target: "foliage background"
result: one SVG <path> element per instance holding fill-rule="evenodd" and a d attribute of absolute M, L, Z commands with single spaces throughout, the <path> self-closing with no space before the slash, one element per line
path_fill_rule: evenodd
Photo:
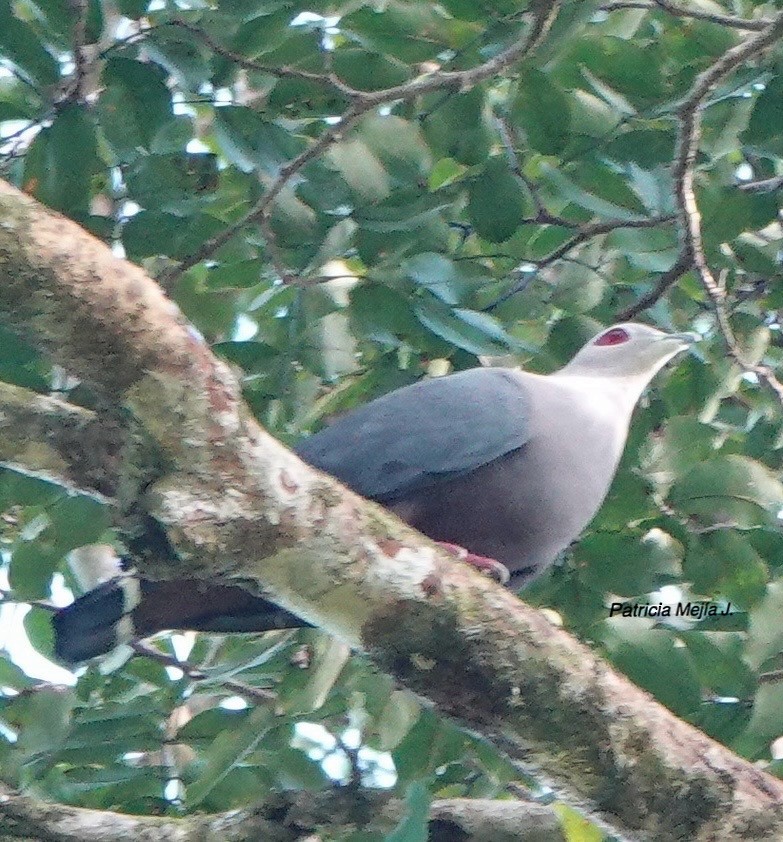
<path fill-rule="evenodd" d="M 773 744 L 783 731 L 781 464 L 781 395 L 771 374 L 781 363 L 780 207 L 783 81 L 780 46 L 750 55 L 689 110 L 688 99 L 701 75 L 779 14 L 780 3 L 566 2 L 535 52 L 508 54 L 528 37 L 543 4 L 457 0 L 373 4 L 238 0 L 217 4 L 86 0 L 76 8 L 59 0 L 0 0 L 0 122 L 3 175 L 149 268 L 216 351 L 242 369 L 247 401 L 266 428 L 288 443 L 346 409 L 424 376 L 510 356 L 532 370 L 553 371 L 601 326 L 635 315 L 665 329 L 697 329 L 705 338 L 699 349 L 657 380 L 637 417 L 610 499 L 577 546 L 524 596 L 549 609 L 676 713 L 739 752 L 777 769 Z M 75 585 L 64 559 L 72 548 L 113 537 L 108 513 L 89 499 L 5 469 L 0 478 L 6 642 L 0 662 L 0 761 L 4 781 L 62 802 L 142 813 L 219 810 L 248 804 L 274 788 L 326 788 L 330 778 L 405 792 L 495 797 L 521 778 L 494 750 L 463 734 L 313 630 L 248 637 L 158 637 L 152 652 L 103 674 L 93 665 L 70 687 L 43 682 L 9 653 L 16 605 L 35 605 L 25 616 L 26 634 L 41 654 L 52 652 L 46 600 Z M 89 405 L 89 393 L 5 332 L 0 337 L 0 379 Z M 731 616 L 698 620 L 608 619 L 610 601 L 669 601 L 681 598 L 731 604 Z M 695 162 L 683 156 L 683 128 L 696 110 L 702 119 Z M 436 70 L 467 74 L 494 61 L 502 74 L 440 78 Z M 690 175 L 701 220 L 683 207 Z M 581 825 L 570 838 L 601 838 Z M 171 665 L 192 644 L 184 670 Z"/>

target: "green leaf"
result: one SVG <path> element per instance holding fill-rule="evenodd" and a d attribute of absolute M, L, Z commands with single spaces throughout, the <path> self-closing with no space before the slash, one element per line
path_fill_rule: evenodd
<path fill-rule="evenodd" d="M 73 691 L 62 686 L 42 685 L 31 692 L 17 696 L 4 711 L 4 719 L 19 731 L 16 748 L 26 756 L 31 757 L 39 753 L 49 756 L 53 753 L 67 734 L 70 724 L 71 713 L 76 700 Z"/>
<path fill-rule="evenodd" d="M 649 483 L 638 472 L 625 470 L 621 467 L 615 477 L 607 497 L 591 527 L 598 531 L 605 529 L 610 530 L 626 530 L 632 522 L 653 518 L 660 513 L 651 496 Z"/>
<path fill-rule="evenodd" d="M 431 166 L 432 158 L 418 125 L 413 121 L 389 113 L 389 115 L 373 115 L 363 120 L 356 130 L 356 135 L 361 138 L 394 180 L 394 185 L 409 190 L 412 182 L 417 184 L 427 177 Z"/>
<path fill-rule="evenodd" d="M 59 64 L 42 43 L 30 26 L 17 18 L 14 14 L 9 0 L 0 0 L 0 54 L 21 69 L 22 75 L 38 85 L 45 86 L 54 85 L 60 78 Z"/>
<path fill-rule="evenodd" d="M 582 579 L 595 589 L 628 597 L 651 592 L 667 582 L 669 577 L 679 575 L 682 552 L 682 548 L 661 530 L 634 534 L 626 525 L 626 533 L 594 532 L 583 537 L 574 551 L 574 559 L 577 566 L 583 570 Z"/>
<path fill-rule="evenodd" d="M 132 20 L 135 20 L 143 16 L 147 10 L 150 0 L 117 0 L 117 6 L 122 15 Z"/>
<path fill-rule="evenodd" d="M 680 638 L 686 645 L 692 657 L 693 663 L 703 686 L 717 695 L 747 698 L 755 688 L 755 677 L 743 660 L 745 636 L 739 633 L 718 632 L 685 631 L 680 633 Z"/>
<path fill-rule="evenodd" d="M 603 276 L 594 270 L 581 264 L 567 263 L 559 271 L 555 288 L 552 295 L 552 304 L 572 313 L 588 312 L 598 306 L 604 296 L 607 286 L 607 281 Z"/>
<path fill-rule="evenodd" d="M 199 775 L 187 788 L 187 798 L 189 806 L 193 808 L 202 803 L 217 785 L 234 769 L 241 765 L 246 758 L 257 748 L 274 722 L 274 713 L 266 707 L 257 707 L 245 720 L 229 733 L 222 733 L 217 736 L 205 754 L 205 762 Z"/>
<path fill-rule="evenodd" d="M 752 715 L 745 732 L 734 743 L 735 750 L 743 752 L 747 756 L 753 758 L 768 754 L 770 743 L 780 736 L 783 729 L 783 682 L 779 681 L 761 683 L 754 699 Z"/>
<path fill-rule="evenodd" d="M 78 216 L 87 214 L 92 196 L 91 181 L 99 166 L 95 129 L 92 119 L 81 106 L 70 105 L 63 109 L 57 116 L 50 127 L 41 130 L 31 145 L 26 155 L 23 182 L 25 191 L 51 207 L 69 214 Z"/>
<path fill-rule="evenodd" d="M 320 764 L 312 761 L 303 752 L 296 749 L 289 748 L 275 754 L 273 760 L 274 772 L 276 780 L 275 785 L 277 789 L 314 790 L 323 789 L 328 783 L 328 779 Z"/>
<path fill-rule="evenodd" d="M 436 219 L 448 204 L 443 197 L 435 194 L 426 194 L 410 201 L 405 200 L 409 198 L 404 191 L 398 191 L 398 195 L 378 205 L 361 207 L 353 216 L 362 229 L 370 230 L 385 235 L 398 232 L 403 233 L 409 239 L 414 236 L 419 228 Z"/>
<path fill-rule="evenodd" d="M 216 812 L 244 807 L 257 802 L 273 789 L 275 783 L 271 769 L 260 766 L 233 768 L 217 783 L 208 796 L 202 803 L 202 809 Z"/>
<path fill-rule="evenodd" d="M 526 216 L 532 209 L 532 203 L 527 189 L 517 176 L 512 173 L 505 158 L 498 156 L 489 159 L 480 174 L 473 179 L 470 184 L 467 210 L 469 218 L 479 235 L 490 242 L 495 243 L 503 242 L 513 235 Z"/>
<path fill-rule="evenodd" d="M 747 534 L 734 529 L 721 529 L 716 531 L 690 537 L 682 572 L 698 593 L 711 594 L 719 593 L 734 603 L 744 607 L 751 607 L 763 598 L 769 578 L 769 571 L 767 565 L 749 541 Z"/>
<path fill-rule="evenodd" d="M 143 210 L 132 217 L 122 226 L 122 241 L 129 259 L 137 261 L 153 255 L 165 255 L 177 259 L 190 255 L 203 243 L 223 228 L 223 224 L 215 217 L 204 214 L 200 215 L 182 216 L 177 214 Z M 152 171 L 144 167 L 136 171 L 142 175 L 136 183 L 139 194 L 136 199 L 153 202 L 156 191 L 162 184 L 156 182 L 157 175 L 150 186 L 146 179 L 148 173 L 152 179 Z M 186 189 L 175 195 L 187 202 L 190 196 Z M 211 271 L 207 284 L 213 286 Z M 171 189 L 171 180 L 165 189 Z M 172 176 L 170 171 L 163 176 Z M 240 271 L 240 278 L 244 277 Z"/>
<path fill-rule="evenodd" d="M 601 828 L 587 822 L 583 814 L 561 802 L 557 802 L 552 807 L 558 817 L 564 838 L 569 842 L 604 842 L 606 836 Z"/>
<path fill-rule="evenodd" d="M 608 201 L 582 188 L 566 176 L 562 172 L 546 163 L 541 166 L 542 178 L 559 199 L 565 199 L 600 216 L 625 220 L 638 219 L 638 215 L 625 208 Z"/>
<path fill-rule="evenodd" d="M 90 497 L 78 494 L 73 494 L 64 497 L 51 506 L 47 513 L 51 522 L 46 536 L 51 535 L 54 545 L 62 554 L 74 548 L 98 542 L 110 526 L 110 517 L 106 506 Z"/>
<path fill-rule="evenodd" d="M 441 99 L 431 113 L 425 115 L 422 124 L 424 134 L 428 142 L 438 157 L 450 157 L 465 165 L 476 165 L 485 161 L 490 152 L 492 136 L 485 111 L 486 107 L 483 86 L 477 86 L 470 91 L 451 96 L 445 102 Z"/>
<path fill-rule="evenodd" d="M 697 198 L 702 211 L 702 221 L 703 235 L 707 246 L 714 249 L 753 228 L 762 228 L 774 220 L 778 211 L 778 202 L 774 194 L 753 194 L 742 192 L 734 188 L 725 188 L 714 185 L 698 191 Z"/>
<path fill-rule="evenodd" d="M 104 746 L 119 755 L 123 750 L 142 750 L 142 746 L 154 746 L 156 740 L 160 740 L 164 734 L 163 719 L 166 711 L 146 693 L 122 703 L 112 700 L 100 706 L 79 711 L 76 721 L 61 749 L 63 758 L 67 756 L 73 763 L 78 756 L 88 757 L 91 751 L 99 752 Z"/>
<path fill-rule="evenodd" d="M 14 77 L 0 78 L 0 122 L 11 120 L 34 120 L 39 111 L 40 105 L 37 97 L 30 95 L 29 88 Z"/>
<path fill-rule="evenodd" d="M 662 430 L 656 431 L 655 436 L 650 438 L 644 459 L 643 465 L 646 475 L 651 476 L 659 487 L 668 487 L 674 480 L 683 476 L 695 467 L 715 454 L 716 430 L 691 416 L 669 417 Z"/>
<path fill-rule="evenodd" d="M 209 267 L 208 274 L 205 282 L 207 287 L 211 289 L 224 289 L 229 288 L 240 289 L 258 286 L 264 279 L 264 264 L 259 260 L 244 260 L 246 261 L 233 262 Z"/>
<path fill-rule="evenodd" d="M 502 335 L 511 341 L 493 318 L 485 314 L 479 314 L 473 311 L 453 310 L 432 296 L 426 296 L 415 308 L 415 314 L 421 323 L 436 335 L 450 343 L 475 355 L 503 353 L 508 350 L 508 345 L 501 344 L 498 340 Z"/>
<path fill-rule="evenodd" d="M 52 575 L 62 558 L 62 553 L 40 541 L 23 541 L 16 546 L 13 551 L 9 571 L 9 581 L 17 597 L 23 599 L 43 599 L 48 597 Z"/>
<path fill-rule="evenodd" d="M 176 154 L 146 155 L 141 157 L 127 168 L 126 176 L 129 195 L 142 206 L 159 210 L 180 212 L 207 203 L 216 175 L 217 161 L 211 156 L 194 156 L 185 152 Z M 195 219 L 197 223 L 205 222 L 199 234 L 209 227 L 209 221 Z M 144 248 L 140 242 L 136 248 Z"/>
<path fill-rule="evenodd" d="M 779 71 L 772 78 L 757 97 L 750 117 L 747 129 L 741 134 L 742 142 L 750 144 L 763 144 L 769 141 L 780 137 L 780 127 L 783 123 L 783 75 Z"/>
<path fill-rule="evenodd" d="M 347 100 L 340 94 L 328 87 L 306 79 L 283 78 L 275 81 L 274 86 L 268 96 L 266 110 L 271 117 L 279 113 L 287 117 L 302 118 L 311 118 L 317 116 L 327 117 L 343 112 L 347 107 Z"/>
<path fill-rule="evenodd" d="M 347 184 L 360 200 L 371 203 L 377 202 L 386 198 L 390 191 L 389 177 L 384 167 L 363 141 L 358 138 L 350 138 L 333 145 L 326 156 L 331 165 L 339 172 Z"/>
<path fill-rule="evenodd" d="M 677 234 L 672 230 L 650 229 L 615 229 L 607 238 L 607 245 L 618 250 L 628 261 L 631 265 L 646 272 L 657 273 L 665 272 L 673 266 L 677 258 L 678 252 Z"/>
<path fill-rule="evenodd" d="M 197 92 L 199 88 L 210 80 L 211 73 L 208 61 L 202 51 L 201 42 L 197 41 L 194 35 L 182 29 L 153 28 L 145 40 L 145 52 L 152 59 L 174 76 L 182 86 L 191 91 Z"/>
<path fill-rule="evenodd" d="M 437 43 L 439 31 L 445 24 L 443 16 L 438 13 L 437 7 L 421 3 L 396 3 L 381 7 L 363 5 L 355 11 L 350 11 L 340 19 L 340 28 L 347 38 L 381 54 L 394 57 L 404 62 L 422 62 L 434 57 L 433 42 Z M 442 42 L 442 48 L 453 46 Z"/>
<path fill-rule="evenodd" d="M 422 331 L 414 316 L 409 297 L 380 284 L 372 283 L 362 283 L 354 288 L 350 294 L 351 305 L 350 316 L 353 329 L 358 336 L 380 343 L 398 346 L 403 339 Z"/>
<path fill-rule="evenodd" d="M 665 97 L 665 83 L 662 48 L 656 39 L 635 40 L 610 36 L 601 37 L 597 30 L 583 37 L 573 38 L 568 46 L 567 59 L 561 63 L 564 86 L 586 87 L 584 83 L 621 113 L 633 113 L 635 107 L 644 108 L 652 102 L 659 102 Z"/>
<path fill-rule="evenodd" d="M 669 503 L 680 511 L 708 524 L 732 523 L 747 528 L 767 523 L 778 523 L 778 514 L 783 508 L 783 486 L 774 474 L 760 463 L 740 455 L 718 456 L 697 465 L 674 484 L 669 494 Z"/>
<path fill-rule="evenodd" d="M 199 713 L 177 730 L 177 739 L 186 742 L 193 742 L 205 740 L 213 740 L 222 734 L 231 732 L 239 727 L 244 727 L 246 720 L 251 713 L 250 709 L 236 711 L 219 708 L 212 708 Z"/>
<path fill-rule="evenodd" d="M 570 102 L 565 92 L 544 73 L 536 69 L 528 68 L 520 80 L 517 93 L 511 107 L 511 115 L 514 122 L 522 128 L 531 146 L 544 155 L 560 155 L 566 147 L 570 138 Z"/>
<path fill-rule="evenodd" d="M 235 106 L 226 106 L 215 110 L 215 132 L 224 152 L 233 163 L 247 171 L 257 169 L 269 175 L 277 175 L 281 167 L 302 150 L 302 144 L 298 137 L 287 131 L 276 123 L 266 120 L 250 108 Z"/>
<path fill-rule="evenodd" d="M 402 265 L 403 272 L 415 283 L 427 289 L 446 304 L 456 305 L 464 291 L 465 281 L 459 277 L 454 263 L 442 255 L 431 253 L 424 253 L 405 260 Z"/>
<path fill-rule="evenodd" d="M 316 637 L 311 647 L 311 662 L 305 675 L 306 683 L 289 694 L 281 692 L 281 707 L 287 712 L 310 713 L 322 707 L 333 687 L 338 680 L 350 654 L 348 646 L 337 638 L 321 634 Z"/>
<path fill-rule="evenodd" d="M 268 13 L 257 7 L 254 11 L 260 12 L 241 26 L 234 40 L 233 45 L 234 50 L 250 57 L 263 55 L 280 46 L 290 33 L 290 23 L 294 16 L 287 4 L 280 4 Z"/>
<path fill-rule="evenodd" d="M 54 35 L 60 44 L 67 43 L 65 39 L 69 37 L 74 23 L 71 11 L 67 3 L 62 0 L 36 0 L 35 5 L 45 20 L 46 27 L 49 31 L 49 36 Z"/>
<path fill-rule="evenodd" d="M 120 162 L 132 161 L 138 157 L 141 150 L 151 151 L 154 138 L 173 117 L 171 95 L 166 83 L 166 75 L 161 67 L 151 62 L 139 62 L 125 57 L 116 57 L 108 60 L 100 78 L 104 87 L 97 106 L 102 130 L 116 157 Z"/>
<path fill-rule="evenodd" d="M 418 720 L 421 714 L 421 704 L 413 694 L 408 691 L 396 690 L 390 695 L 387 703 L 376 720 L 378 739 L 374 747 L 380 751 L 389 751 L 397 747 Z"/>
<path fill-rule="evenodd" d="M 758 671 L 769 658 L 777 657 L 783 647 L 783 624 L 779 621 L 783 613 L 783 582 L 775 581 L 768 585 L 766 595 L 751 611 L 748 632 L 748 641 L 745 654 L 745 660 L 754 671 Z"/>
<path fill-rule="evenodd" d="M 0 656 L 0 686 L 10 688 L 19 691 L 35 685 L 35 680 L 29 677 L 18 665 L 11 661 L 8 657 Z"/>
<path fill-rule="evenodd" d="M 568 102 L 571 129 L 574 135 L 582 135 L 591 138 L 605 138 L 608 129 L 619 122 L 618 112 L 599 97 L 589 92 L 581 90 L 572 90 Z M 627 156 L 623 154 L 622 159 L 626 160 Z"/>
<path fill-rule="evenodd" d="M 701 689 L 699 681 L 688 653 L 677 645 L 674 633 L 668 629 L 653 628 L 651 622 L 645 619 L 615 617 L 604 622 L 600 637 L 613 662 L 635 683 L 653 693 L 657 699 L 681 716 L 689 716 L 698 710 L 701 704 Z"/>
<path fill-rule="evenodd" d="M 760 242 L 752 235 L 741 234 L 738 238 L 734 240 L 731 246 L 733 252 L 743 268 L 748 272 L 771 276 L 780 275 L 781 269 L 774 245 Z"/>
<path fill-rule="evenodd" d="M 543 66 L 562 54 L 574 40 L 580 41 L 584 37 L 586 24 L 593 19 L 600 4 L 599 0 L 580 0 L 580 2 L 566 4 L 560 11 L 540 46 L 536 50 L 536 60 Z"/>
<path fill-rule="evenodd" d="M 663 124 L 648 128 L 633 129 L 625 132 L 609 141 L 605 148 L 608 155 L 617 161 L 631 161 L 647 169 L 652 169 L 659 165 L 667 166 L 673 155 L 675 136 L 668 121 Z"/>
<path fill-rule="evenodd" d="M 332 61 L 333 70 L 340 79 L 353 88 L 366 91 L 380 90 L 402 84 L 410 78 L 410 70 L 406 64 L 389 56 L 356 48 L 334 50 Z"/>
<path fill-rule="evenodd" d="M 427 788 L 421 783 L 414 783 L 408 789 L 406 796 L 406 814 L 394 831 L 385 836 L 385 842 L 425 842 L 428 838 L 428 825 L 429 809 L 432 798 Z"/>

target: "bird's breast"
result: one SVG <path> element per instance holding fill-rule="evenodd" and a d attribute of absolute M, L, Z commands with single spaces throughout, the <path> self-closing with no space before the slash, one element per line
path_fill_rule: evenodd
<path fill-rule="evenodd" d="M 532 555 L 536 564 L 548 564 L 581 533 L 598 511 L 611 485 L 626 441 L 629 418 L 615 407 L 612 401 L 594 393 L 586 399 L 565 389 L 551 391 L 543 396 L 532 414 L 530 439 L 519 455 L 518 484 L 510 502 L 519 514 L 521 527 L 528 535 L 526 555 Z"/>

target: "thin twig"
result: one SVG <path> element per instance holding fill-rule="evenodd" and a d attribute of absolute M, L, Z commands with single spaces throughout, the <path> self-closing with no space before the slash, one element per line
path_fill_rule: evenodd
<path fill-rule="evenodd" d="M 608 233 L 620 228 L 651 228 L 674 221 L 676 217 L 671 215 L 661 217 L 643 218 L 632 220 L 622 220 L 618 219 L 587 223 L 577 227 L 574 236 L 564 242 L 545 257 L 538 260 L 528 260 L 524 262 L 534 265 L 540 270 L 563 258 L 572 250 L 595 236 Z M 512 297 L 526 289 L 530 282 L 527 272 L 523 277 L 483 309 L 490 312 Z M 553 224 L 561 224 L 555 216 Z M 545 220 L 535 219 L 530 222 L 541 222 Z"/>
<path fill-rule="evenodd" d="M 505 115 L 496 115 L 496 122 L 501 140 L 506 150 L 512 172 L 524 183 L 533 200 L 536 210 L 536 217 L 529 222 L 541 224 L 553 224 L 571 228 L 578 227 L 575 223 L 553 215 L 547 210 L 535 183 L 525 173 L 518 159 L 517 150 L 522 147 L 517 135 L 516 129 Z M 526 224 L 526 219 L 520 224 Z"/>
<path fill-rule="evenodd" d="M 743 182 L 737 185 L 738 189 L 743 192 L 754 193 L 766 193 L 775 191 L 783 188 L 783 175 L 771 178 L 754 181 Z"/>
<path fill-rule="evenodd" d="M 5 170 L 9 163 L 25 154 L 33 138 L 28 138 L 28 134 L 36 128 L 40 128 L 43 123 L 51 119 L 52 114 L 49 112 L 36 120 L 32 120 L 24 126 L 16 131 L 4 137 L 0 135 L 0 149 L 7 147 L 6 151 L 0 153 L 0 169 Z"/>
<path fill-rule="evenodd" d="M 688 9 L 671 2 L 666 2 L 659 0 L 616 0 L 616 2 L 607 2 L 600 7 L 601 11 L 610 12 L 624 10 L 638 9 L 651 11 L 659 9 L 663 10 L 675 17 L 706 21 L 728 27 L 749 31 L 760 31 L 770 24 L 770 19 L 746 19 L 734 16 L 712 13 L 694 9 Z"/>
<path fill-rule="evenodd" d="M 89 0 L 72 0 L 71 5 L 76 14 L 76 21 L 74 25 L 73 44 L 73 52 L 75 69 L 64 100 L 71 102 L 82 102 L 84 95 L 84 82 L 89 68 L 89 64 L 85 50 L 87 22 L 89 11 Z"/>
<path fill-rule="evenodd" d="M 143 641 L 135 641 L 129 645 L 136 653 L 152 659 L 165 666 L 179 669 L 193 681 L 200 682 L 207 679 L 208 675 L 193 665 L 187 662 L 161 652 Z M 277 694 L 269 690 L 252 686 L 229 678 L 222 678 L 220 682 L 221 687 L 225 688 L 256 703 L 265 704 L 276 702 L 278 698 Z"/>
<path fill-rule="evenodd" d="M 200 40 L 215 53 L 227 59 L 243 69 L 254 70 L 281 78 L 291 78 L 308 81 L 333 87 L 351 99 L 354 99 L 362 93 L 345 84 L 333 73 L 317 73 L 298 69 L 287 66 L 277 67 L 262 63 L 231 50 L 223 46 L 204 30 L 181 19 L 173 19 L 164 25 L 186 30 Z"/>
<path fill-rule="evenodd" d="M 738 28 L 753 31 L 762 31 L 774 21 L 769 19 L 749 20 L 735 16 L 688 9 L 670 0 L 654 0 L 656 6 L 674 16 L 696 19 L 724 26 Z"/>
<path fill-rule="evenodd" d="M 296 286 L 300 285 L 300 276 L 289 271 L 286 267 L 282 253 L 277 244 L 276 237 L 271 227 L 271 220 L 268 214 L 263 214 L 258 221 L 265 242 L 267 255 L 278 278 L 283 284 L 287 285 Z"/>
<path fill-rule="evenodd" d="M 675 262 L 670 269 L 661 274 L 655 286 L 635 303 L 618 313 L 616 317 L 616 321 L 626 321 L 634 318 L 642 312 L 653 305 L 687 272 L 692 268 L 693 262 L 690 252 L 686 250 L 681 250 Z"/>

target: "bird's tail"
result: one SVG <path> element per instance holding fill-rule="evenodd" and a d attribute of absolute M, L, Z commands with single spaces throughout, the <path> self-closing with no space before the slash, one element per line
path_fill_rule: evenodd
<path fill-rule="evenodd" d="M 187 580 L 162 581 L 140 580 L 133 576 L 123 575 L 102 584 L 55 614 L 53 618 L 55 656 L 62 661 L 73 664 L 107 653 L 117 646 L 168 629 L 222 632 L 257 632 L 306 626 L 306 622 L 287 611 L 237 586 L 223 585 L 218 586 Z"/>

